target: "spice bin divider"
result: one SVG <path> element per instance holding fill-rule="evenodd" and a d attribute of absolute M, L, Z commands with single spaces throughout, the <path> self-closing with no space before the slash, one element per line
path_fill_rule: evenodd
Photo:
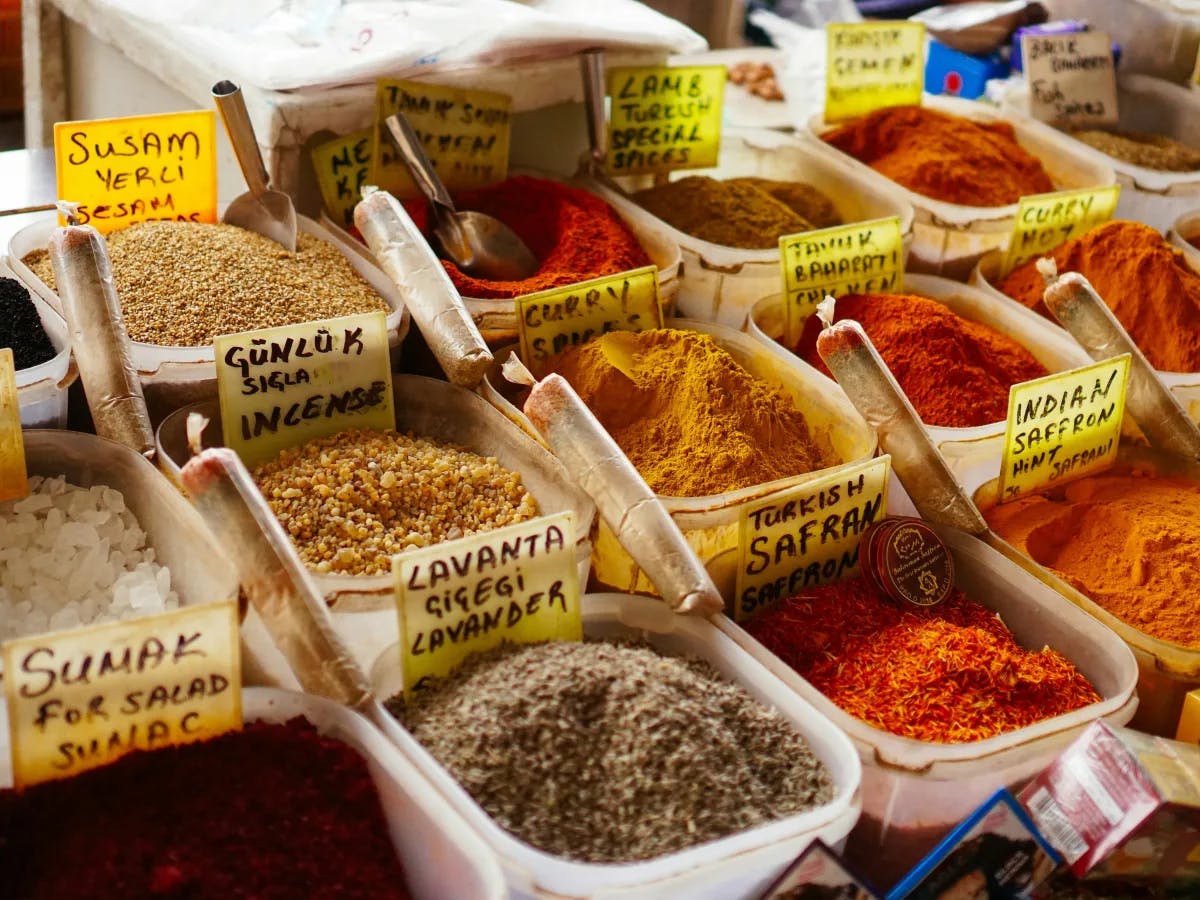
<path fill-rule="evenodd" d="M 16 371 L 15 375 L 22 428 L 65 428 L 67 415 L 68 389 L 77 377 L 72 358 L 68 328 L 61 314 L 42 298 L 37 291 L 31 289 L 24 280 L 0 258 L 0 278 L 13 278 L 28 290 L 41 322 L 56 352 L 54 357 L 41 364 Z"/>
<path fill-rule="evenodd" d="M 570 898 L 710 898 L 755 897 L 816 837 L 839 849 L 859 816 L 861 767 L 850 740 L 805 700 L 790 691 L 706 619 L 677 615 L 656 599 L 618 594 L 587 594 L 582 601 L 585 638 L 642 638 L 665 654 L 703 658 L 731 681 L 740 685 L 765 706 L 777 709 L 805 738 L 831 774 L 835 788 L 835 800 L 824 806 L 648 861 L 619 864 L 597 864 L 572 861 L 540 851 L 503 830 L 428 751 L 393 718 L 384 722 L 381 728 L 498 855 L 514 896 Z M 402 688 L 399 650 L 394 644 L 382 653 L 371 669 L 371 680 L 377 697 L 390 697 Z"/>

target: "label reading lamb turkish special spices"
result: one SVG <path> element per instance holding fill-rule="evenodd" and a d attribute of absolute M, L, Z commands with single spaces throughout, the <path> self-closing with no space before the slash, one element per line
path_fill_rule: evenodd
<path fill-rule="evenodd" d="M 1062 34 L 1026 34 L 1022 36 L 1022 59 L 1029 90 L 1029 112 L 1036 119 L 1053 124 L 1082 126 L 1089 125 L 1115 125 L 1118 121 L 1118 98 L 1111 36 L 1105 31 L 1088 31 Z"/>
<path fill-rule="evenodd" d="M 1014 230 L 1009 240 L 1003 270 L 1007 273 L 1034 258 L 1048 254 L 1064 242 L 1077 237 L 1112 218 L 1117 205 L 1120 189 L 1119 185 L 1108 186 L 1025 196 L 1020 199 L 1014 223 Z"/>
<path fill-rule="evenodd" d="M 19 402 L 16 385 L 12 349 L 0 347 L 0 502 L 24 497 L 28 492 L 28 484 L 20 417 Z"/>
<path fill-rule="evenodd" d="M 353 210 L 361 198 L 361 188 L 369 182 L 371 163 L 372 129 L 363 129 L 316 146 L 311 151 L 310 157 L 325 209 L 334 222 L 345 228 L 353 225 Z"/>
<path fill-rule="evenodd" d="M 826 26 L 827 50 L 826 92 L 824 120 L 833 123 L 855 118 L 885 107 L 921 104 L 924 84 L 925 30 L 924 24 L 912 22 L 865 22 L 861 23 L 832 23 Z"/>

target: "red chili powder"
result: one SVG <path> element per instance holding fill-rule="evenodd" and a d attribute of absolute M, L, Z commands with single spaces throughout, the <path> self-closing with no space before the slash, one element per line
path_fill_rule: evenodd
<path fill-rule="evenodd" d="M 147 897 L 199 898 L 292 898 L 296 897 L 403 898 L 408 896 L 377 793 L 364 760 L 347 744 L 320 736 L 308 722 L 297 717 L 285 725 L 255 723 L 207 742 L 128 755 L 112 764 L 68 779 L 36 785 L 22 793 L 0 791 L 0 893 L 7 897 L 51 900 Z"/>

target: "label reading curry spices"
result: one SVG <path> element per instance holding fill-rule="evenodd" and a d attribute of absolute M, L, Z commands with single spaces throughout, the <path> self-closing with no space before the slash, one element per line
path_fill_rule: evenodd
<path fill-rule="evenodd" d="M 826 26 L 827 54 L 825 122 L 833 123 L 855 118 L 885 107 L 921 104 L 924 84 L 925 30 L 924 24 L 912 22 L 832 23 Z"/>
<path fill-rule="evenodd" d="M 20 418 L 19 403 L 16 386 L 12 349 L 0 347 L 0 502 L 24 497 L 28 492 L 28 483 Z"/>
<path fill-rule="evenodd" d="M 372 131 L 367 128 L 313 147 L 310 155 L 325 209 L 334 222 L 344 227 L 353 226 L 353 209 L 361 198 L 361 189 L 367 183 L 370 175 Z"/>
<path fill-rule="evenodd" d="M 401 635 L 400 642 L 405 697 L 409 697 L 429 679 L 447 676 L 471 654 L 484 652 L 503 643 L 536 643 L 553 640 L 582 641 L 582 624 L 573 519 L 568 511 L 504 528 L 392 556 Z"/>
<path fill-rule="evenodd" d="M 1052 124 L 1091 125 L 1115 125 L 1118 120 L 1118 99 L 1111 37 L 1107 32 L 1090 31 L 1056 35 L 1028 34 L 1022 36 L 1022 59 L 1029 90 L 1029 112 L 1035 118 Z"/>
<path fill-rule="evenodd" d="M 891 456 L 883 456 L 865 462 L 851 464 L 820 478 L 776 493 L 742 508 L 739 523 L 739 552 L 736 573 L 735 619 L 742 622 L 757 611 L 806 588 L 855 575 L 859 570 L 859 540 L 867 528 L 884 516 Z"/>
<path fill-rule="evenodd" d="M 1126 354 L 1112 359 L 1011 386 L 1006 433 L 997 496 L 999 502 L 1010 501 L 1026 493 L 1079 478 L 1103 470 L 1115 462 L 1122 423 L 1131 355 Z"/>
<path fill-rule="evenodd" d="M 1008 273 L 1031 259 L 1048 254 L 1064 242 L 1077 237 L 1112 218 L 1119 198 L 1120 186 L 1115 184 L 1108 186 L 1025 196 L 1020 199 L 1014 223 L 1014 230 L 1009 240 L 1003 271 Z"/>

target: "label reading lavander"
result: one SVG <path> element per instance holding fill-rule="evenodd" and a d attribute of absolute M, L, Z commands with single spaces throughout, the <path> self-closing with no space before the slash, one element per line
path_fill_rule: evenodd
<path fill-rule="evenodd" d="M 1008 243 L 1003 271 L 1007 273 L 1032 259 L 1049 254 L 1064 242 L 1077 237 L 1112 218 L 1119 198 L 1120 186 L 1115 185 L 1025 196 L 1020 199 L 1012 233 Z"/>
<path fill-rule="evenodd" d="M 920 105 L 924 85 L 925 29 L 923 24 L 912 22 L 862 22 L 858 23 L 832 23 L 826 26 L 827 55 L 825 121 L 835 123 L 862 116 L 877 109 L 902 105 Z"/>
<path fill-rule="evenodd" d="M 0 502 L 24 497 L 28 492 L 28 484 L 20 417 L 19 402 L 16 385 L 12 349 L 0 347 Z"/>
<path fill-rule="evenodd" d="M 1027 34 L 1022 36 L 1022 57 L 1026 80 L 1029 85 L 1029 112 L 1035 118 L 1052 124 L 1093 125 L 1114 125 L 1118 122 L 1117 91 L 1111 36 L 1106 32 L 1090 31 L 1055 35 L 1043 34 Z"/>
<path fill-rule="evenodd" d="M 315 146 L 310 155 L 325 209 L 333 221 L 345 228 L 353 225 L 353 211 L 361 196 L 361 190 L 369 181 L 371 160 L 372 130 L 364 129 Z"/>

